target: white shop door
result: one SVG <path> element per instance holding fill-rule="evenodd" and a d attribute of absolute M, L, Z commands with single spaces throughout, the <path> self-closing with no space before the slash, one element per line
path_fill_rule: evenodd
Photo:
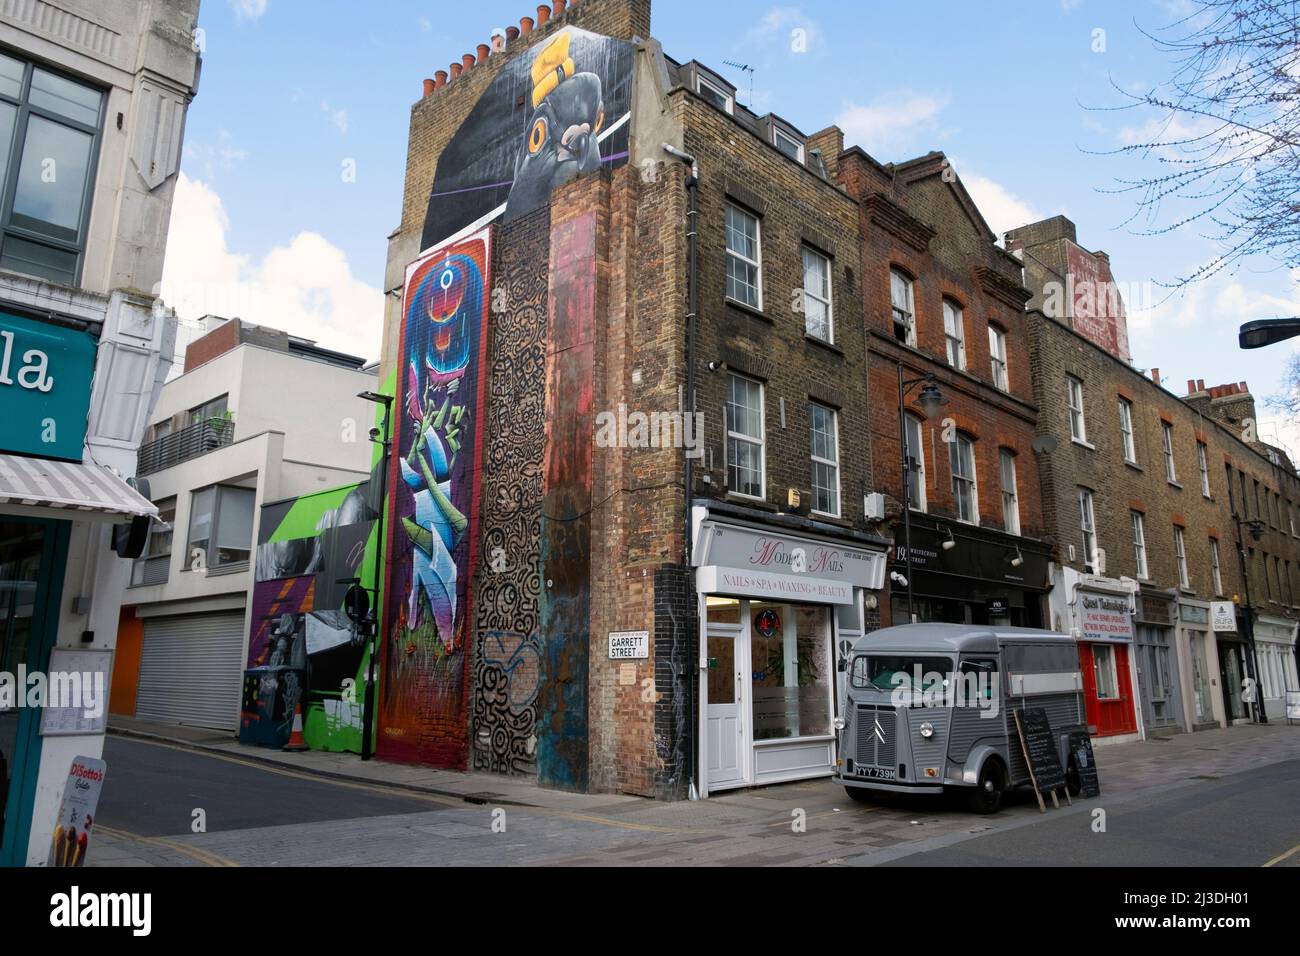
<path fill-rule="evenodd" d="M 708 693 L 706 715 L 706 750 L 708 767 L 707 781 L 710 792 L 744 784 L 744 759 L 746 752 L 742 708 L 743 675 L 738 669 L 743 662 L 737 652 L 740 641 L 739 634 L 711 633 L 707 636 L 708 674 Z"/>

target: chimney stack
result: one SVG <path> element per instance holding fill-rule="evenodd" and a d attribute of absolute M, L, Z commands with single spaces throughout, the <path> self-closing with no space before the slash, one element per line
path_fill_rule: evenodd
<path fill-rule="evenodd" d="M 1159 369 L 1154 367 L 1150 370 L 1152 380 L 1155 384 L 1160 385 L 1161 381 Z"/>

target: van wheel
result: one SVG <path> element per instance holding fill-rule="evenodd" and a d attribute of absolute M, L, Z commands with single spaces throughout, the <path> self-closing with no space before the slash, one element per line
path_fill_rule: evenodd
<path fill-rule="evenodd" d="M 1001 763 L 997 760 L 991 759 L 986 761 L 981 769 L 977 785 L 968 795 L 968 804 L 971 811 L 978 814 L 992 814 L 1000 809 L 1005 788 L 1005 776 Z"/>
<path fill-rule="evenodd" d="M 857 787 L 844 787 L 845 790 L 850 799 L 857 803 L 872 803 L 872 796 L 871 792 L 865 789 Z"/>

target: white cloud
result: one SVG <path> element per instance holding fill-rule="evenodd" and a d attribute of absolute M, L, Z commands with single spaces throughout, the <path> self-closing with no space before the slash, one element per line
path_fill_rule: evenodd
<path fill-rule="evenodd" d="M 820 30 L 816 23 L 797 6 L 777 6 L 769 9 L 760 19 L 757 24 L 746 33 L 744 41 L 748 43 L 782 34 L 789 40 L 791 52 L 809 52 L 820 37 Z"/>
<path fill-rule="evenodd" d="M 834 123 L 844 130 L 848 142 L 858 142 L 871 153 L 904 144 L 918 133 L 932 128 L 939 113 L 948 105 L 948 95 L 923 94 L 905 90 L 883 93 L 868 104 L 845 103 Z"/>
<path fill-rule="evenodd" d="M 235 317 L 314 340 L 328 348 L 369 357 L 378 355 L 382 330 L 383 298 L 381 291 L 354 277 L 345 253 L 316 232 L 300 232 L 270 250 L 261 260 L 229 250 L 227 237 L 231 224 L 218 194 L 207 185 L 181 174 L 177 182 L 162 285 L 162 297 L 188 325 L 206 314 Z"/>
<path fill-rule="evenodd" d="M 261 17 L 267 10 L 268 0 L 227 0 L 239 20 L 255 20 Z"/>
<path fill-rule="evenodd" d="M 349 123 L 349 115 L 347 109 L 333 109 L 328 102 L 322 99 L 320 107 L 321 111 L 327 115 L 331 123 L 338 129 L 341 134 L 347 134 Z"/>
<path fill-rule="evenodd" d="M 1060 0 L 1060 7 L 1063 13 L 1069 13 L 1081 5 L 1082 0 Z"/>
<path fill-rule="evenodd" d="M 954 161 L 953 165 L 976 205 L 993 231 L 1000 239 L 1007 230 L 1042 220 L 1043 216 L 1024 200 L 1009 191 L 999 183 L 980 175 L 963 173 L 960 166 Z"/>
<path fill-rule="evenodd" d="M 204 180 L 211 182 L 216 180 L 218 172 L 232 169 L 236 163 L 243 162 L 248 156 L 248 152 L 241 148 L 236 147 L 228 130 L 220 128 L 215 142 L 206 143 L 196 140 L 187 141 L 182 149 L 187 168 L 198 168 Z"/>

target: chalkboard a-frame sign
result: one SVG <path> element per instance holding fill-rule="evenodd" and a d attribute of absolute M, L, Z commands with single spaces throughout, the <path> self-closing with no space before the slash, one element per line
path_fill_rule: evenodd
<path fill-rule="evenodd" d="M 1069 751 L 1074 761 L 1080 784 L 1080 794 L 1084 797 L 1095 797 L 1100 795 L 1099 779 L 1090 736 L 1084 731 L 1074 731 L 1069 734 Z"/>
<path fill-rule="evenodd" d="M 1042 794 L 1051 794 L 1054 806 L 1059 807 L 1056 790 L 1066 790 L 1067 802 L 1069 799 L 1065 773 L 1060 761 L 1053 733 L 1046 712 L 1043 708 L 1028 708 L 1015 711 L 1017 731 L 1040 808 L 1040 812 L 1046 812 Z"/>

